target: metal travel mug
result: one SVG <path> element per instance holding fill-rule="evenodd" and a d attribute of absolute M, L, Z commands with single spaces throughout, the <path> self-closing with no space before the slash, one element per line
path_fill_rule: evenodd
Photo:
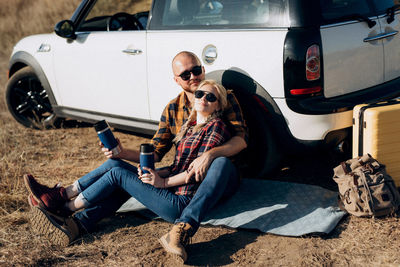
<path fill-rule="evenodd" d="M 111 130 L 108 124 L 105 120 L 101 120 L 103 121 L 96 122 L 94 126 L 98 136 L 100 140 L 104 146 L 105 147 L 112 151 L 114 155 L 120 154 L 120 150 L 118 146 L 118 143 Z"/>
<path fill-rule="evenodd" d="M 153 151 L 154 153 L 154 148 L 152 144 L 145 143 L 140 145 L 140 163 L 141 169 L 143 173 L 150 173 L 142 168 L 144 167 L 148 167 L 146 168 L 154 169 L 154 156 Z"/>

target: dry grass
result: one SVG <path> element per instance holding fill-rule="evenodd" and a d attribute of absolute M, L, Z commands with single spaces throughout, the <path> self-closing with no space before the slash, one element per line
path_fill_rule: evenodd
<path fill-rule="evenodd" d="M 60 181 L 65 185 L 102 163 L 104 159 L 97 146 L 97 138 L 93 129 L 86 127 L 40 131 L 25 128 L 17 124 L 7 111 L 4 101 L 4 89 L 7 63 L 13 44 L 23 36 L 41 32 L 50 32 L 57 21 L 70 17 L 79 0 L 67 1 L 41 0 L 0 0 L 0 43 L 3 48 L 0 53 L 0 266 L 27 265 L 98 266 L 135 265 L 175 265 L 174 261 L 165 254 L 156 240 L 169 229 L 170 224 L 160 221 L 149 221 L 137 215 L 127 214 L 102 222 L 98 232 L 86 236 L 74 245 L 66 248 L 51 247 L 47 242 L 34 235 L 29 226 L 29 207 L 26 201 L 26 193 L 22 180 L 22 174 L 29 172 L 35 175 L 41 182 L 52 185 Z M 400 232 L 398 216 L 377 220 L 352 217 L 346 217 L 330 235 L 293 238 L 261 234 L 257 232 L 227 229 L 218 227 L 202 227 L 194 238 L 194 243 L 189 249 L 190 265 L 294 266 L 400 266 Z M 126 144 L 136 146 L 147 139 L 117 132 L 117 136 Z M 310 178 L 298 171 L 297 176 L 304 179 Z M 329 173 L 319 177 L 330 180 Z"/>
<path fill-rule="evenodd" d="M 61 1 L 45 0 L 37 0 L 33 1 L 29 0 L 0 0 L 0 16 L 2 19 L 0 25 L 0 45 L 3 49 L 0 52 L 0 58 L 8 58 L 14 45 L 21 37 L 33 34 L 51 32 L 54 26 L 58 20 L 70 18 L 78 4 L 80 0 Z"/>

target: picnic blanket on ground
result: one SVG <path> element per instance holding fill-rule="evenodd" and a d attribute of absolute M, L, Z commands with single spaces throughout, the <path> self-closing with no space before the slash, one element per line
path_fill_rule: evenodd
<path fill-rule="evenodd" d="M 294 183 L 265 180 L 246 179 L 242 179 L 240 188 L 230 199 L 216 206 L 205 219 L 201 224 L 221 225 L 236 228 L 257 229 L 265 233 L 269 233 L 287 236 L 299 236 L 311 233 L 328 233 L 332 231 L 345 213 L 337 207 L 337 193 L 318 186 Z M 150 218 L 154 218 L 157 216 L 148 210 L 140 203 L 135 199 L 131 197 L 117 212 L 137 211 Z"/>

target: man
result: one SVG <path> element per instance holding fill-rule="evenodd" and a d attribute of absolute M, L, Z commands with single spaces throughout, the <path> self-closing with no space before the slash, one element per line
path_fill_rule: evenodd
<path fill-rule="evenodd" d="M 223 145 L 209 150 L 193 161 L 188 170 L 186 181 L 193 179 L 197 181 L 202 181 L 195 195 L 183 211 L 170 232 L 160 238 L 160 242 L 167 251 L 180 257 L 185 261 L 187 257 L 185 247 L 190 237 L 194 235 L 207 212 L 221 199 L 232 194 L 237 189 L 239 182 L 236 168 L 227 157 L 234 156 L 247 146 L 245 139 L 246 131 L 242 116 L 240 107 L 234 95 L 229 91 L 228 96 L 228 108 L 224 114 L 227 123 L 232 126 L 232 138 Z M 177 54 L 172 61 L 172 68 L 175 82 L 184 90 L 166 106 L 161 117 L 158 130 L 152 139 L 155 149 L 155 160 L 160 161 L 173 145 L 173 139 L 189 116 L 194 98 L 194 93 L 200 83 L 205 77 L 205 71 L 196 55 L 190 52 L 184 51 Z M 47 235 L 52 241 L 67 240 L 61 243 L 66 245 L 71 242 L 80 234 L 78 229 L 92 231 L 98 221 L 113 214 L 130 196 L 125 192 L 117 191 L 108 198 L 80 212 L 75 213 L 72 218 L 54 215 L 43 209 L 34 208 L 33 223 L 34 227 L 40 232 Z M 110 159 L 101 166 L 114 167 L 124 162 L 111 159 L 122 159 L 139 163 L 139 151 L 135 150 L 121 149 L 121 154 L 115 155 L 111 151 L 103 147 L 103 153 Z M 39 192 L 39 199 L 58 198 L 62 201 L 65 197 L 66 193 L 64 188 L 60 189 L 55 188 L 47 189 L 37 183 L 32 178 L 30 187 L 36 187 L 33 191 Z M 31 205 L 35 206 L 39 204 L 31 197 Z"/>

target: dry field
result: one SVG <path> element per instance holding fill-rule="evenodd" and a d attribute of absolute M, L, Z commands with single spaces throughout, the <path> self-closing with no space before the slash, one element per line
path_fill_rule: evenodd
<path fill-rule="evenodd" d="M 30 210 L 26 200 L 27 195 L 22 180 L 22 174 L 29 172 L 35 175 L 41 182 L 51 185 L 60 182 L 67 184 L 101 164 L 104 159 L 97 145 L 97 137 L 92 127 L 76 124 L 72 124 L 65 128 L 40 131 L 25 128 L 16 123 L 9 114 L 4 102 L 4 87 L 6 83 L 7 62 L 13 45 L 18 39 L 28 34 L 51 31 L 54 23 L 61 19 L 68 18 L 79 1 L 27 0 L 0 0 L 0 45 L 0 128 L 0 266 L 31 265 L 92 266 L 140 265 L 151 266 L 176 265 L 173 259 L 166 255 L 157 241 L 160 236 L 170 229 L 170 224 L 163 221 L 150 221 L 134 213 L 119 215 L 101 222 L 98 231 L 83 238 L 67 248 L 51 247 L 48 242 L 34 235 L 30 228 L 29 219 Z M 254 231 L 229 229 L 221 227 L 202 227 L 193 239 L 193 243 L 188 250 L 190 257 L 188 265 L 273 266 L 400 266 L 400 233 L 398 216 L 375 220 L 347 216 L 331 234 L 322 236 L 306 236 L 299 238 L 293 238 L 270 235 Z M 335 188 L 331 180 L 332 170 L 332 162 L 323 162 L 318 156 L 313 158 L 304 158 L 296 165 L 288 163 L 289 168 L 277 175 L 278 179 L 303 181 Z M 123 143 L 133 148 L 148 139 L 120 132 L 115 132 Z M 304 172 L 311 169 L 313 173 Z M 168 157 L 164 163 L 172 158 Z"/>

